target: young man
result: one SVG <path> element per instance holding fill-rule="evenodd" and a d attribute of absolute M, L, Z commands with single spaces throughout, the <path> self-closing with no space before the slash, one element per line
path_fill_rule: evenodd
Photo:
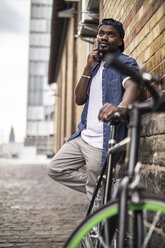
<path fill-rule="evenodd" d="M 99 25 L 96 44 L 88 56 L 86 65 L 83 74 L 80 79 L 75 90 L 76 102 L 79 106 L 85 104 L 82 114 L 80 123 L 78 126 L 78 131 L 72 135 L 53 158 L 48 166 L 49 176 L 58 182 L 71 188 L 84 193 L 87 193 L 88 198 L 91 199 L 94 188 L 106 156 L 108 148 L 108 142 L 110 134 L 109 126 L 104 121 L 105 118 L 113 116 L 115 112 L 120 112 L 127 108 L 129 104 L 136 100 L 138 96 L 138 89 L 135 83 L 129 78 L 110 67 L 107 67 L 104 61 L 104 55 L 109 52 L 113 53 L 121 61 L 136 70 L 138 70 L 138 66 L 135 60 L 121 53 L 124 51 L 124 34 L 123 25 L 119 22 L 113 19 L 103 19 Z M 125 136 L 125 127 L 119 126 L 117 134 L 117 141 L 122 140 Z M 86 170 L 78 170 L 84 166 Z"/>

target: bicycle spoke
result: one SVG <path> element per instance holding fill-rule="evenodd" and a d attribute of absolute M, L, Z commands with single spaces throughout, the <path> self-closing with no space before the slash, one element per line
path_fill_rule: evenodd
<path fill-rule="evenodd" d="M 109 248 L 105 243 L 103 239 L 100 235 L 98 231 L 97 233 L 97 237 L 100 243 L 103 247 L 104 248 Z"/>
<path fill-rule="evenodd" d="M 143 243 L 142 248 L 146 248 L 149 241 L 155 228 L 158 221 L 159 221 L 161 212 L 159 210 L 156 214 L 154 219 L 152 223 L 148 233 L 147 234 Z"/>
<path fill-rule="evenodd" d="M 102 237 L 99 233 L 99 231 L 95 230 L 98 228 L 97 227 L 93 228 L 93 231 L 88 234 L 84 239 L 85 244 L 86 246 L 84 247 L 89 248 L 87 247 L 92 248 L 97 247 L 98 244 L 101 244 L 102 246 L 102 248 L 109 248 L 105 243 Z"/>
<path fill-rule="evenodd" d="M 165 226 L 165 203 L 164 199 L 154 198 L 151 196 L 146 196 L 141 195 L 141 200 L 142 204 L 138 205 L 128 201 L 128 206 L 129 214 L 127 219 L 126 236 L 123 244 L 127 247 L 136 247 L 138 235 L 137 234 L 138 228 L 135 233 L 134 223 L 136 226 L 136 220 L 133 219 L 137 212 L 142 211 L 143 214 L 146 212 L 146 220 L 144 215 L 143 222 L 142 221 L 143 228 L 146 227 L 146 235 L 143 242 L 141 248 L 156 248 L 154 247 L 165 248 L 165 234 L 164 230 Z M 118 205 L 116 201 L 102 208 L 92 215 L 81 224 L 73 234 L 68 241 L 65 248 L 97 248 L 101 246 L 103 248 L 109 248 L 109 245 L 104 238 L 105 235 L 104 230 L 99 228 L 104 226 L 105 220 L 107 220 L 116 225 L 114 221 L 118 219 Z M 117 230 L 115 230 L 115 233 L 112 233 L 113 237 L 111 240 L 112 242 L 110 246 L 112 248 L 116 248 L 116 244 L 115 244 L 118 234 Z M 80 246 L 84 241 L 84 245 Z"/>

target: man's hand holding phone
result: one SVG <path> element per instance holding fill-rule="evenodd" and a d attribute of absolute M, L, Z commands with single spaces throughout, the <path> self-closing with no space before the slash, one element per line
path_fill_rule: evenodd
<path fill-rule="evenodd" d="M 96 65 L 99 59 L 98 47 L 97 43 L 98 44 L 96 41 L 93 47 L 93 48 L 88 56 L 87 63 L 87 65 L 91 68 Z"/>

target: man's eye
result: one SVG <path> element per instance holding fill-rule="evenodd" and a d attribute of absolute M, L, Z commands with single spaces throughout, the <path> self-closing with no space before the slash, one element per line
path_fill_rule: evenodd
<path fill-rule="evenodd" d="M 105 33 L 101 32 L 100 31 L 99 36 L 103 36 L 104 34 Z"/>
<path fill-rule="evenodd" d="M 114 37 L 114 34 L 112 33 L 107 34 L 111 37 Z"/>

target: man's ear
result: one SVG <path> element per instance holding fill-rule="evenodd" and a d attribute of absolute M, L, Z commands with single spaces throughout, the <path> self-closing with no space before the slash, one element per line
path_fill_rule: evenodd
<path fill-rule="evenodd" d="M 122 38 L 121 37 L 119 41 L 118 44 L 119 47 L 122 46 Z"/>

